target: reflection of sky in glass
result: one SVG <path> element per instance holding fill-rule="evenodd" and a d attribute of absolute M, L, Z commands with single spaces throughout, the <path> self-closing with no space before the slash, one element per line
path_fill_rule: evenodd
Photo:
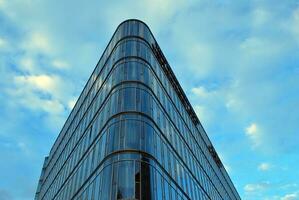
<path fill-rule="evenodd" d="M 117 25 L 126 18 L 140 18 L 150 26 L 167 58 L 190 100 L 223 162 L 229 169 L 230 176 L 243 199 L 265 199 L 298 198 L 298 172 L 295 161 L 298 160 L 298 136 L 296 132 L 299 115 L 295 108 L 298 108 L 298 74 L 299 10 L 296 1 L 283 2 L 277 1 L 245 3 L 241 2 L 189 2 L 179 1 L 174 4 L 168 1 L 155 2 L 145 1 L 134 4 L 124 1 L 118 4 L 98 2 L 97 5 L 65 2 L 69 9 L 66 17 L 64 3 L 48 2 L 14 1 L 0 0 L 0 70 L 1 74 L 0 111 L 0 153 L 2 162 L 0 166 L 0 199 L 33 199 L 44 156 L 47 155 L 70 110 L 88 78 Z M 80 11 L 80 18 L 72 18 L 67 16 L 77 16 Z"/>

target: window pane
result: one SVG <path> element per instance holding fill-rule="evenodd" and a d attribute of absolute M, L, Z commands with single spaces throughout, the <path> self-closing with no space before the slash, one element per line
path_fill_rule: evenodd
<path fill-rule="evenodd" d="M 117 199 L 124 199 L 133 198 L 134 196 L 134 185 L 135 187 L 134 178 L 134 172 L 133 161 L 123 161 L 119 163 L 118 170 L 118 184 L 117 195 Z"/>
<path fill-rule="evenodd" d="M 135 165 L 135 199 L 140 199 L 140 190 L 141 180 L 140 175 L 141 177 L 140 168 L 140 162 L 136 162 Z"/>
<path fill-rule="evenodd" d="M 111 165 L 110 165 L 105 168 L 104 167 L 103 173 L 101 192 L 101 198 L 99 199 L 110 199 L 111 184 L 112 179 L 111 175 L 112 171 L 111 169 Z"/>
<path fill-rule="evenodd" d="M 132 120 L 128 120 L 126 121 L 125 138 L 125 147 L 129 149 L 137 149 L 137 151 L 140 147 L 140 122 L 138 121 Z"/>
<path fill-rule="evenodd" d="M 116 150 L 118 150 L 119 138 L 119 133 L 117 123 L 116 125 L 112 125 L 109 129 L 109 135 L 107 143 L 107 153 L 110 153 Z"/>
<path fill-rule="evenodd" d="M 142 200 L 151 200 L 151 195 L 150 190 L 151 192 L 150 177 L 151 177 L 149 165 L 146 163 L 141 163 L 141 190 Z"/>
<path fill-rule="evenodd" d="M 95 180 L 94 196 L 94 200 L 99 200 L 100 192 L 100 183 L 101 179 L 100 181 L 100 175 L 98 175 Z"/>
<path fill-rule="evenodd" d="M 118 163 L 114 163 L 113 166 L 112 182 L 112 188 L 111 195 L 111 199 L 115 199 L 117 195 L 117 191 L 118 175 L 118 165 L 119 165 Z"/>
<path fill-rule="evenodd" d="M 160 173 L 157 172 L 156 175 L 157 173 L 157 200 L 162 200 L 162 194 L 163 196 L 162 189 L 162 178 L 160 174 Z"/>
<path fill-rule="evenodd" d="M 145 140 L 146 145 L 145 146 L 146 152 L 150 154 L 154 155 L 154 139 L 153 141 L 154 135 L 153 128 L 149 125 L 146 123 L 144 123 Z"/>
<path fill-rule="evenodd" d="M 169 200 L 169 185 L 167 181 L 165 179 L 164 182 L 164 188 L 165 200 Z"/>

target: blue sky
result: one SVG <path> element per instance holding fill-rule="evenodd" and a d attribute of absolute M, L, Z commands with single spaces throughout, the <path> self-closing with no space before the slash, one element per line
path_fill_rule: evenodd
<path fill-rule="evenodd" d="M 22 200 L 33 199 L 42 164 L 70 111 L 118 24 L 128 18 L 137 18 L 146 22 L 150 27 L 191 102 L 242 198 L 246 200 L 292 200 L 299 199 L 299 147 L 299 1 L 219 1 L 171 0 L 121 1 L 67 1 L 0 0 L 0 149 L 0 200 Z"/>

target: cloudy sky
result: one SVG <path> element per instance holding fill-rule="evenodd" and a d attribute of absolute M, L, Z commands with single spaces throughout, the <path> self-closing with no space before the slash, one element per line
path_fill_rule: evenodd
<path fill-rule="evenodd" d="M 48 153 L 70 111 L 118 24 L 128 18 L 137 18 L 146 22 L 150 27 L 191 102 L 242 198 L 246 200 L 299 200 L 299 127 L 299 1 L 236 1 L 222 0 L 210 1 L 182 0 L 110 1 L 104 2 L 92 0 L 88 1 L 52 0 L 47 1 L 33 0 L 0 0 L 0 172 L 0 200 L 28 200 L 33 198 L 44 158 Z"/>

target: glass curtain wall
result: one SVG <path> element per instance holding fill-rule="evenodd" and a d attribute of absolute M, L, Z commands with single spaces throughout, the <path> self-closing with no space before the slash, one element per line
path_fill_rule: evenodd
<path fill-rule="evenodd" d="M 65 199 L 95 200 L 116 199 L 209 199 L 214 200 L 241 199 L 223 167 L 216 162 L 214 154 L 210 154 L 211 145 L 205 132 L 193 119 L 188 100 L 182 98 L 182 91 L 172 72 L 168 73 L 169 67 L 162 63 L 157 51 L 157 43 L 148 27 L 143 22 L 136 20 L 127 20 L 119 25 L 87 83 L 54 144 L 44 164 L 35 198 L 36 200 Z"/>

